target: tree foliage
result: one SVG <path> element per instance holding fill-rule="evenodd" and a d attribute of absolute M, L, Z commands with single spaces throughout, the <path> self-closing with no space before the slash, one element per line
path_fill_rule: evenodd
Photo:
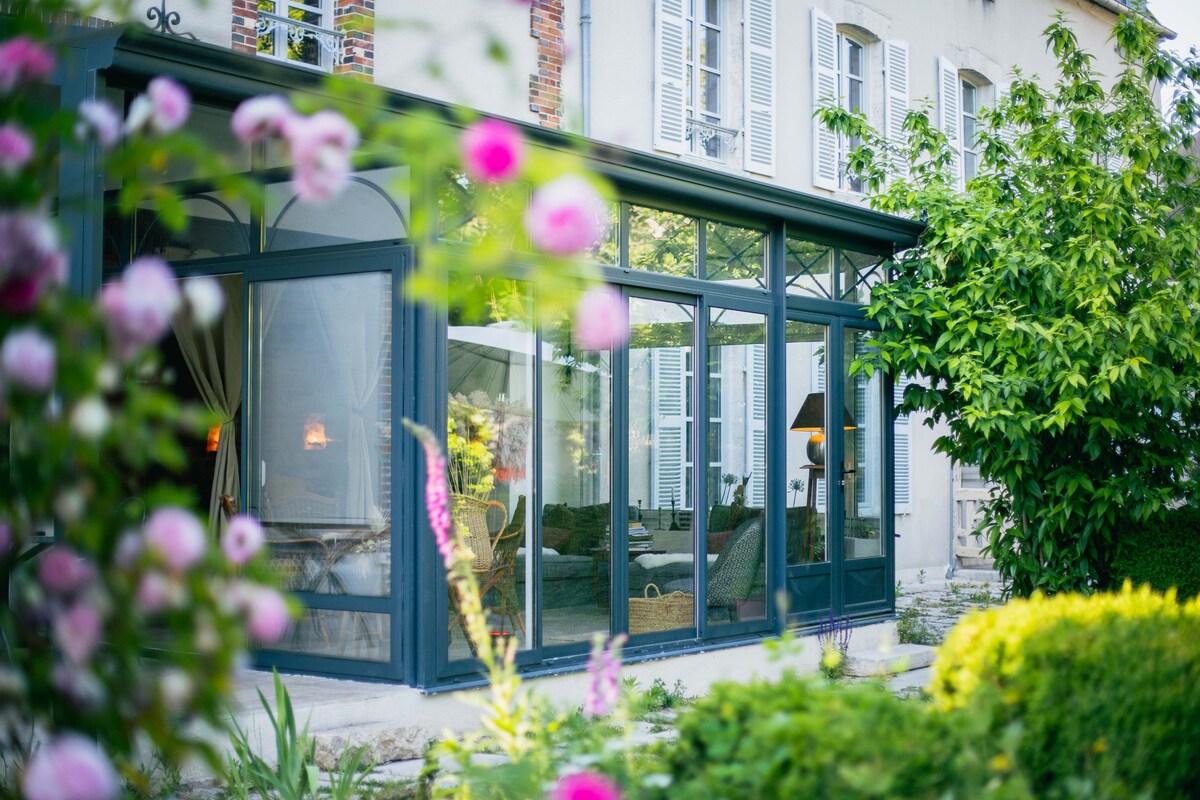
<path fill-rule="evenodd" d="M 849 166 L 864 177 L 879 210 L 919 217 L 928 224 L 919 245 L 897 256 L 894 280 L 874 291 L 868 313 L 882 325 L 875 350 L 854 367 L 926 378 L 906 391 L 903 410 L 924 410 L 950 429 L 934 446 L 960 462 L 976 464 L 999 488 L 986 508 L 984 527 L 997 568 L 1016 594 L 1093 589 L 1106 583 L 1123 533 L 1133 521 L 1146 521 L 1193 490 L 1200 419 L 1197 390 L 1200 379 L 1200 183 L 1197 162 L 1184 153 L 1198 118 L 1195 95 L 1200 63 L 1158 50 L 1156 32 L 1141 15 L 1122 16 L 1111 37 L 1122 67 L 1115 76 L 1102 76 L 1061 13 L 1043 32 L 1059 68 L 1053 84 L 1017 72 L 1005 97 L 981 115 L 979 172 L 960 192 L 948 176 L 953 152 L 922 110 L 907 115 L 904 142 L 891 144 L 859 118 L 830 108 L 819 113 L 834 129 L 863 138 Z M 1161 114 L 1154 91 L 1175 89 L 1168 115 Z M 888 179 L 906 166 L 905 177 Z"/>

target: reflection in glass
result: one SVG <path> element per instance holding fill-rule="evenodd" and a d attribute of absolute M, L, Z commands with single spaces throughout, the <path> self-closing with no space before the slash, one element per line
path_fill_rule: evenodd
<path fill-rule="evenodd" d="M 786 324 L 786 396 L 785 411 L 790 430 L 785 434 L 787 460 L 786 555 L 788 566 L 828 561 L 824 448 L 824 420 L 826 413 L 826 327 L 816 324 L 790 320 Z"/>
<path fill-rule="evenodd" d="M 678 276 L 697 277 L 698 227 L 696 219 L 675 213 L 637 206 L 629 206 L 629 264 L 632 268 Z"/>
<path fill-rule="evenodd" d="M 766 460 L 766 328 L 764 315 L 716 308 L 710 309 L 708 336 L 710 376 L 708 398 L 709 433 L 708 444 L 710 506 L 706 539 L 709 563 L 706 581 L 706 600 L 709 623 L 732 622 L 766 618 L 765 551 Z"/>
<path fill-rule="evenodd" d="M 245 201 L 235 200 L 231 206 L 216 192 L 193 195 L 182 199 L 183 210 L 186 217 L 186 225 L 182 230 L 172 231 L 163 222 L 151 202 L 140 205 L 134 216 L 134 256 L 155 255 L 172 262 L 248 254 L 257 250 L 257 244 L 251 237 L 249 206 Z"/>
<path fill-rule="evenodd" d="M 392 277 L 386 273 L 364 273 L 258 283 L 251 285 L 250 452 L 249 508 L 266 526 L 272 556 L 288 590 L 330 594 L 382 596 L 390 595 Z"/>
<path fill-rule="evenodd" d="M 299 619 L 293 621 L 282 639 L 271 646 L 273 650 L 369 661 L 387 662 L 390 658 L 389 614 L 323 609 L 307 609 Z"/>
<path fill-rule="evenodd" d="M 612 393 L 611 352 L 575 351 L 568 331 L 560 327 L 548 333 L 542 348 L 542 543 L 542 626 L 544 646 L 590 641 L 595 633 L 608 633 L 610 614 L 610 556 L 608 542 L 610 519 Z"/>
<path fill-rule="evenodd" d="M 834 249 L 830 246 L 808 241 L 789 235 L 785 240 L 787 293 L 829 299 L 833 297 L 833 273 Z"/>
<path fill-rule="evenodd" d="M 630 599 L 644 599 L 681 593 L 661 605 L 662 614 L 644 613 L 645 602 L 631 604 L 629 634 L 649 633 L 694 626 L 692 596 L 695 576 L 694 515 L 688 499 L 693 479 L 686 468 L 688 433 L 691 421 L 687 376 L 693 355 L 695 308 L 687 305 L 637 298 L 630 300 L 629 383 L 629 490 L 628 553 L 613 556 L 616 569 L 627 563 Z"/>
<path fill-rule="evenodd" d="M 845 505 L 844 528 L 845 559 L 853 559 L 883 555 L 881 532 L 882 486 L 881 463 L 882 444 L 880 426 L 881 374 L 877 371 L 869 379 L 865 374 L 849 375 L 851 361 L 864 355 L 871 332 L 846 328 L 843 337 L 844 391 L 848 412 L 856 427 L 844 431 L 843 472 L 845 479 L 844 499 Z"/>
<path fill-rule="evenodd" d="M 522 210 L 527 206 L 529 197 L 528 187 L 521 183 L 476 185 L 462 172 L 446 175 L 439 185 L 438 200 L 438 229 L 441 240 L 463 243 L 477 243 L 490 235 L 509 248 L 529 250 L 522 227 L 498 227 L 488 208 L 512 210 L 513 205 Z"/>
<path fill-rule="evenodd" d="M 766 286 L 765 273 L 766 234 L 761 231 L 713 222 L 708 222 L 706 228 L 706 277 L 711 280 L 724 281 L 737 285 L 757 288 Z"/>
<path fill-rule="evenodd" d="M 886 256 L 839 249 L 838 253 L 840 265 L 842 294 L 842 301 L 865 304 L 869 302 L 872 287 L 884 279 L 887 260 Z"/>
<path fill-rule="evenodd" d="M 267 222 L 265 250 L 269 252 L 369 241 L 393 240 L 407 237 L 407 221 L 409 212 L 408 167 L 396 167 L 355 173 L 344 191 L 335 198 L 321 203 L 299 201 L 292 182 L 273 183 L 266 186 L 265 217 Z"/>
<path fill-rule="evenodd" d="M 532 431 L 536 342 L 528 287 L 515 281 L 495 279 L 486 287 L 494 301 L 485 319 L 469 319 L 460 312 L 449 313 L 447 357 L 448 369 L 447 428 L 448 476 L 456 520 L 465 530 L 466 540 L 473 553 L 473 568 L 481 587 L 493 635 L 500 638 L 516 637 L 520 648 L 532 647 L 532 627 L 527 611 L 532 608 L 534 559 L 530 558 L 531 527 L 526 512 L 533 484 Z M 472 654 L 452 599 L 450 658 L 466 658 Z"/>

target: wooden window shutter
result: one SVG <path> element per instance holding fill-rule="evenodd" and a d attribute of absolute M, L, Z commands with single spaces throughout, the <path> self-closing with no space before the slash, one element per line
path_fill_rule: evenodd
<path fill-rule="evenodd" d="M 837 33 L 833 20 L 813 7 L 811 11 L 811 30 L 813 75 L 812 98 L 812 109 L 814 113 L 823 106 L 837 103 L 839 94 L 837 71 Z M 813 183 L 814 187 L 837 190 L 839 173 L 837 135 L 813 116 Z"/>
<path fill-rule="evenodd" d="M 907 42 L 894 40 L 884 42 L 885 125 L 884 130 L 887 139 L 895 146 L 903 146 L 905 142 L 903 124 L 910 107 L 909 72 L 909 50 Z M 899 162 L 897 166 L 897 177 L 907 177 L 909 171 L 907 162 Z"/>
<path fill-rule="evenodd" d="M 939 119 L 939 127 L 949 140 L 952 151 L 951 170 L 952 185 L 961 189 L 963 185 L 962 158 L 962 134 L 961 130 L 962 120 L 961 83 L 957 67 L 947 59 L 939 56 L 938 63 Z"/>
<path fill-rule="evenodd" d="M 911 450 L 912 414 L 903 414 L 896 417 L 894 423 L 894 514 L 912 514 L 912 457 Z M 894 407 L 898 407 L 902 401 L 905 388 L 914 382 L 910 377 L 895 381 L 893 399 Z"/>
<path fill-rule="evenodd" d="M 776 124 L 775 97 L 776 49 L 775 45 L 776 35 L 775 0 L 744 0 L 745 33 L 745 132 L 744 167 L 746 171 L 769 176 L 775 175 Z"/>
<path fill-rule="evenodd" d="M 655 22 L 654 143 L 655 149 L 676 154 L 685 153 L 687 141 L 686 106 L 686 48 L 685 44 L 686 28 L 684 17 L 684 0 L 657 0 Z"/>

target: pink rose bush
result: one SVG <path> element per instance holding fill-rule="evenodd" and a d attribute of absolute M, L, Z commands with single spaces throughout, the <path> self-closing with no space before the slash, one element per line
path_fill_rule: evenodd
<path fill-rule="evenodd" d="M 56 367 L 56 348 L 53 341 L 36 329 L 30 328 L 22 328 L 9 333 L 0 345 L 0 365 L 5 379 L 8 383 L 33 392 L 45 392 L 51 387 L 54 381 Z"/>
<path fill-rule="evenodd" d="M 173 573 L 181 573 L 195 565 L 203 556 L 207 549 L 206 533 L 198 518 L 186 510 L 168 507 L 154 512 L 147 521 L 144 535 L 146 548 Z"/>
<path fill-rule="evenodd" d="M 514 179 L 520 174 L 525 157 L 525 144 L 522 136 L 515 126 L 498 120 L 485 119 L 475 123 L 466 129 L 461 138 L 463 165 L 469 177 L 486 182 L 500 182 Z"/>
<path fill-rule="evenodd" d="M 164 135 L 178 130 L 186 121 L 190 113 L 190 96 L 186 89 L 168 77 L 158 77 L 149 82 L 146 92 L 134 98 L 125 121 L 125 131 L 127 135 L 142 133 L 153 135 Z"/>
<path fill-rule="evenodd" d="M 563 777 L 558 782 L 549 796 L 551 800 L 621 800 L 622 794 L 619 787 L 609 777 L 593 772 L 578 772 Z"/>
<path fill-rule="evenodd" d="M 610 286 L 604 286 L 587 290 L 580 297 L 573 322 L 575 342 L 582 348 L 588 350 L 605 350 L 619 347 L 627 341 L 629 333 L 628 305 L 618 290 Z"/>
<path fill-rule="evenodd" d="M 55 64 L 53 54 L 41 43 L 25 36 L 17 36 L 0 44 L 0 97 L 26 85 L 44 82 L 52 75 Z"/>
<path fill-rule="evenodd" d="M 77 109 L 78 120 L 74 130 L 75 137 L 81 141 L 94 136 L 104 150 L 109 150 L 119 143 L 122 133 L 122 119 L 107 101 L 88 99 L 81 102 Z"/>
<path fill-rule="evenodd" d="M 119 786 L 117 775 L 110 761 L 94 743 L 79 735 L 67 734 L 43 745 L 25 767 L 22 788 L 26 800 L 109 800 L 118 794 Z"/>
<path fill-rule="evenodd" d="M 51 220 L 41 211 L 17 211 L 0 209 L 0 309 L 10 313 L 23 314 L 31 311 L 46 291 L 65 282 L 67 271 L 67 258 L 61 247 L 58 232 Z"/>
<path fill-rule="evenodd" d="M 256 519 L 248 515 L 235 515 L 231 520 L 227 529 L 222 536 L 221 543 L 222 549 L 226 557 L 231 564 L 240 565 L 244 564 L 260 552 L 264 544 L 265 536 L 263 529 Z"/>
<path fill-rule="evenodd" d="M 12 177 L 29 163 L 34 151 L 34 142 L 28 133 L 15 124 L 0 125 L 0 174 Z"/>
<path fill-rule="evenodd" d="M 552 255 L 565 256 L 577 255 L 597 245 L 604 237 L 609 229 L 608 208 L 599 194 L 589 181 L 577 175 L 566 175 L 542 186 L 535 191 L 525 216 L 525 224 L 534 246 Z"/>
<path fill-rule="evenodd" d="M 171 318 L 181 305 L 181 295 L 173 272 L 165 262 L 155 256 L 145 256 L 132 262 L 124 271 L 120 280 L 106 285 L 102 288 L 99 301 L 115 350 L 120 358 L 128 360 L 144 348 L 159 341 L 169 328 Z"/>

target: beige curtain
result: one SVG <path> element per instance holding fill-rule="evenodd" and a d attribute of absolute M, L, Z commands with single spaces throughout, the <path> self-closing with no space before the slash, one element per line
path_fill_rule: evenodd
<path fill-rule="evenodd" d="M 212 327 L 200 329 L 186 323 L 173 322 L 174 331 L 188 369 L 205 405 L 220 418 L 220 432 L 208 511 L 211 531 L 219 535 L 224 525 L 221 509 L 222 495 L 231 496 L 235 508 L 241 509 L 239 463 L 237 448 L 235 420 L 241 406 L 243 375 L 243 298 L 241 274 L 217 277 L 225 296 L 226 308 L 221 318 Z"/>

